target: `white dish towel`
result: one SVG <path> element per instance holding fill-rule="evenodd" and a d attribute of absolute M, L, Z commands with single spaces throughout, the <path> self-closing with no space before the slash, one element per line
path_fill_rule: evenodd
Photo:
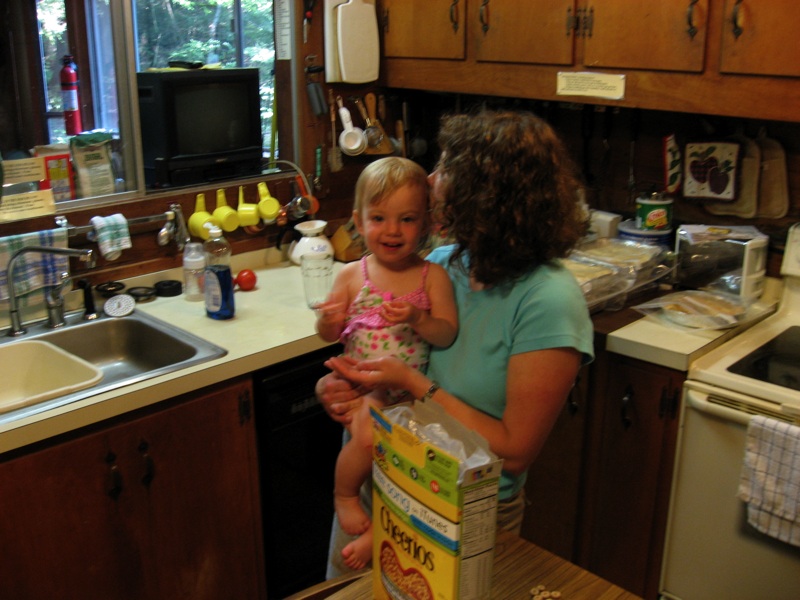
<path fill-rule="evenodd" d="M 750 421 L 748 427 L 744 462 L 741 474 L 738 497 L 747 503 L 748 523 L 759 531 L 787 543 L 800 547 L 800 426 L 756 415 Z"/>
<path fill-rule="evenodd" d="M 96 238 L 100 252 L 105 259 L 111 261 L 117 260 L 121 255 L 121 251 L 132 247 L 127 219 L 120 212 L 106 217 L 95 216 L 90 219 L 90 223 L 94 227 Z"/>

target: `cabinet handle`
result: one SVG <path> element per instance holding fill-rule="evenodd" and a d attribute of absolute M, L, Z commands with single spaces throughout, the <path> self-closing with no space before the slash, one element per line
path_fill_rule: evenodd
<path fill-rule="evenodd" d="M 568 396 L 567 403 L 567 408 L 569 415 L 574 416 L 580 409 L 580 403 L 575 400 L 576 394 L 580 397 L 580 394 L 577 388 L 578 388 L 581 378 L 580 374 L 577 374 L 575 382 L 573 387 Z"/>
<path fill-rule="evenodd" d="M 687 32 L 692 41 L 698 31 L 698 30 L 694 23 L 694 8 L 699 0 L 691 0 L 687 10 L 687 21 L 688 27 Z"/>
<path fill-rule="evenodd" d="M 144 439 L 140 444 L 138 448 L 144 463 L 144 474 L 141 479 L 141 483 L 146 487 L 149 487 L 155 476 L 155 464 L 152 458 L 148 453 L 149 445 Z"/>
<path fill-rule="evenodd" d="M 105 460 L 109 467 L 109 472 L 110 486 L 107 492 L 108 496 L 116 501 L 123 491 L 123 482 L 121 473 L 119 467 L 116 463 L 116 456 L 113 452 L 109 452 L 107 455 Z"/>
<path fill-rule="evenodd" d="M 621 399 L 621 408 L 620 412 L 623 428 L 627 430 L 633 423 L 633 422 L 629 415 L 629 411 L 633 408 L 634 393 L 632 387 L 628 386 L 626 389 L 625 393 Z"/>
<path fill-rule="evenodd" d="M 384 33 L 389 33 L 389 12 L 390 14 L 389 8 L 385 8 L 382 21 Z"/>
<path fill-rule="evenodd" d="M 458 31 L 459 23 L 459 15 L 458 8 L 459 0 L 452 0 L 451 4 L 449 8 L 449 15 L 450 19 L 453 29 L 454 33 Z"/>
<path fill-rule="evenodd" d="M 488 32 L 489 28 L 489 0 L 482 0 L 479 12 L 479 18 L 482 26 L 482 30 L 484 34 Z"/>
<path fill-rule="evenodd" d="M 743 0 L 736 0 L 733 8 L 731 17 L 732 25 L 732 29 L 734 37 L 737 38 L 743 33 L 743 29 L 741 25 L 743 21 L 742 15 L 740 11 Z"/>
<path fill-rule="evenodd" d="M 668 391 L 666 387 L 662 387 L 662 391 L 659 403 L 658 415 L 659 419 L 663 419 L 668 414 L 669 410 L 670 401 L 668 395 Z"/>

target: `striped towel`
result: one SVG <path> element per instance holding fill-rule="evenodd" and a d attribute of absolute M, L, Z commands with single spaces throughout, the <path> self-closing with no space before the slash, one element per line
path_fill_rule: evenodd
<path fill-rule="evenodd" d="M 96 216 L 90 219 L 90 223 L 94 228 L 100 252 L 105 259 L 111 261 L 118 259 L 121 255 L 121 251 L 132 247 L 127 219 L 122 214 L 118 213 L 105 217 Z"/>
<path fill-rule="evenodd" d="M 761 416 L 753 416 L 748 425 L 744 465 L 741 473 L 738 497 L 747 503 L 748 523 L 763 533 L 795 546 L 800 546 L 800 426 L 798 426 Z"/>
<path fill-rule="evenodd" d="M 33 299 L 40 295 L 35 295 L 28 298 L 24 296 L 41 288 L 61 284 L 61 273 L 69 273 L 69 257 L 33 252 L 19 257 L 14 272 L 14 280 L 17 297 L 21 299 L 20 306 L 32 306 L 42 303 Z M 67 230 L 63 228 L 46 230 L 0 238 L 0 297 L 0 301 L 8 300 L 8 262 L 17 251 L 28 246 L 50 246 L 56 248 L 67 248 Z"/>

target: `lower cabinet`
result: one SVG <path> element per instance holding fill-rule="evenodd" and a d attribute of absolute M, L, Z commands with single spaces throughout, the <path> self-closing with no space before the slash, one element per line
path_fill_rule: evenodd
<path fill-rule="evenodd" d="M 678 410 L 685 373 L 600 350 L 577 386 L 543 451 L 531 468 L 526 490 L 530 502 L 523 526 L 523 536 L 629 591 L 645 598 L 657 599 L 658 585 L 678 424 Z"/>
<path fill-rule="evenodd" d="M 4 549 L 0 565 L 0 597 L 18 600 L 64 598 L 87 600 L 191 598 L 197 600 L 265 598 L 257 461 L 250 378 L 244 378 L 215 386 L 103 426 L 94 426 L 47 446 L 0 461 L 0 541 Z"/>

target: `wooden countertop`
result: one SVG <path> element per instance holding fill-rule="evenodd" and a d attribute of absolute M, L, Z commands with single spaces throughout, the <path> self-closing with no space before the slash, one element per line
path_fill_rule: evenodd
<path fill-rule="evenodd" d="M 498 536 L 495 547 L 494 573 L 492 583 L 492 599 L 497 600 L 530 599 L 530 590 L 539 584 L 549 591 L 559 590 L 564 600 L 641 600 L 639 597 L 515 535 L 503 531 Z M 331 600 L 372 600 L 372 570 L 367 570 L 365 575 L 331 595 L 326 595 L 322 592 L 299 593 L 291 598 L 327 598 Z M 315 590 L 319 590 L 320 586 L 315 586 Z"/>

